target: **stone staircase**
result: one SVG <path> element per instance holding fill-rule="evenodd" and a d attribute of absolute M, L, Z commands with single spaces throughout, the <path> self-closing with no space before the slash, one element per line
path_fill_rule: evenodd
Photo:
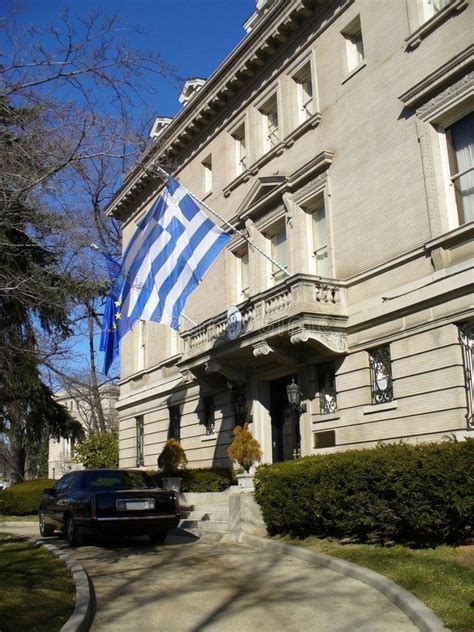
<path fill-rule="evenodd" d="M 229 491 L 223 492 L 193 493 L 182 493 L 179 495 L 181 510 L 181 520 L 179 527 L 199 537 L 214 541 L 229 540 L 235 540 L 235 535 L 231 533 L 230 528 L 229 505 Z"/>

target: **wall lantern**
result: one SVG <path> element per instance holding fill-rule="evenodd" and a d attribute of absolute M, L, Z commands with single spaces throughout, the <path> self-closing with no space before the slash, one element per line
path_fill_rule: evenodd
<path fill-rule="evenodd" d="M 295 383 L 294 377 L 292 377 L 292 383 L 286 386 L 288 400 L 289 404 L 292 409 L 296 411 L 300 414 L 306 412 L 307 408 L 305 403 L 302 404 L 301 402 L 303 395 L 299 385 Z"/>

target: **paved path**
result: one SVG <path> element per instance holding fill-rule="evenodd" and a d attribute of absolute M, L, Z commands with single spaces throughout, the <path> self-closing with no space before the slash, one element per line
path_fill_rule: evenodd
<path fill-rule="evenodd" d="M 136 538 L 113 546 L 88 546 L 68 551 L 86 569 L 93 583 L 97 602 L 97 608 L 91 632 L 193 632 L 204 631 L 227 632 L 305 631 L 332 632 L 411 632 L 417 629 L 408 617 L 377 591 L 363 583 L 298 559 L 232 543 L 207 543 L 172 534 L 164 545 L 150 546 L 145 539 Z M 37 536 L 36 526 L 24 522 L 19 528 L 3 528 L 0 522 L 0 530 Z M 55 538 L 50 541 L 67 549 L 64 542 Z"/>

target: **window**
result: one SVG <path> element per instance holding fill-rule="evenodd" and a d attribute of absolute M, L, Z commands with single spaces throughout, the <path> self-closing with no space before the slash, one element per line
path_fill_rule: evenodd
<path fill-rule="evenodd" d="M 459 326 L 459 339 L 462 347 L 465 378 L 468 408 L 467 419 L 469 428 L 474 429 L 474 327 L 472 324 L 466 323 Z"/>
<path fill-rule="evenodd" d="M 271 248 L 271 255 L 272 259 L 282 266 L 286 270 L 288 267 L 288 257 L 287 238 L 285 225 L 281 225 L 274 234 L 270 236 Z M 286 275 L 281 269 L 274 265 L 272 265 L 272 277 L 273 285 L 284 279 Z"/>
<path fill-rule="evenodd" d="M 297 124 L 301 124 L 312 116 L 315 112 L 312 75 L 310 62 L 307 62 L 293 77 L 297 87 L 297 107 L 298 115 Z"/>
<path fill-rule="evenodd" d="M 249 252 L 247 247 L 244 252 L 237 255 L 238 275 L 238 300 L 244 300 L 250 296 L 249 281 Z"/>
<path fill-rule="evenodd" d="M 318 380 L 319 386 L 320 412 L 322 415 L 335 413 L 337 409 L 335 374 L 335 367 L 333 363 L 326 363 L 324 364 L 318 365 Z"/>
<path fill-rule="evenodd" d="M 447 128 L 446 131 L 446 136 L 448 151 L 450 174 L 450 178 L 454 191 L 459 220 L 459 224 L 463 224 L 474 220 L 474 111 Z"/>
<path fill-rule="evenodd" d="M 421 0 L 422 17 L 424 21 L 428 20 L 451 3 L 452 0 Z"/>
<path fill-rule="evenodd" d="M 212 191 L 213 182 L 212 165 L 212 156 L 210 155 L 202 161 L 204 177 L 203 188 L 204 186 L 204 195 Z"/>
<path fill-rule="evenodd" d="M 263 118 L 264 152 L 268 151 L 279 143 L 280 139 L 279 121 L 278 110 L 277 95 L 276 93 L 271 96 L 259 110 Z"/>
<path fill-rule="evenodd" d="M 314 273 L 320 276 L 330 277 L 330 264 L 328 242 L 328 237 L 327 224 L 324 200 L 321 200 L 311 212 L 312 236 L 312 254 L 314 265 Z"/>
<path fill-rule="evenodd" d="M 168 439 L 174 439 L 180 442 L 180 410 L 179 405 L 174 405 L 169 407 L 169 426 Z"/>
<path fill-rule="evenodd" d="M 139 467 L 144 465 L 144 421 L 143 416 L 136 417 L 136 466 Z"/>
<path fill-rule="evenodd" d="M 360 18 L 358 15 L 346 28 L 342 33 L 346 41 L 347 69 L 349 73 L 359 67 L 364 61 L 365 57 Z"/>
<path fill-rule="evenodd" d="M 215 430 L 215 409 L 214 396 L 211 395 L 203 397 L 203 404 L 204 422 L 206 429 L 206 434 L 210 435 L 214 434 Z"/>
<path fill-rule="evenodd" d="M 246 170 L 247 166 L 247 150 L 246 146 L 245 123 L 244 123 L 236 129 L 232 134 L 232 136 L 234 143 L 235 159 L 236 171 L 236 175 L 239 175 Z"/>
<path fill-rule="evenodd" d="M 393 400 L 393 385 L 390 350 L 390 346 L 385 346 L 369 351 L 369 357 L 371 376 L 372 404 L 379 404 L 389 402 Z"/>

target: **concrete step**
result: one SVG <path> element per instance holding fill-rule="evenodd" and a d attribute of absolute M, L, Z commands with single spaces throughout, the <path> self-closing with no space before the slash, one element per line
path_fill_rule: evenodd
<path fill-rule="evenodd" d="M 194 510 L 190 511 L 181 511 L 181 519 L 187 519 L 203 521 L 229 521 L 229 512 L 209 512 Z"/>
<path fill-rule="evenodd" d="M 208 522 L 197 520 L 192 520 L 184 519 L 179 523 L 179 527 L 183 529 L 189 530 L 196 529 L 204 531 L 223 532 L 227 532 L 229 528 L 229 521 L 216 521 Z"/>
<path fill-rule="evenodd" d="M 226 492 L 216 492 L 198 493 L 190 492 L 180 493 L 179 496 L 180 503 L 183 505 L 192 505 L 213 503 L 224 504 L 228 504 L 229 492 L 225 491 Z"/>
<path fill-rule="evenodd" d="M 186 511 L 193 510 L 201 512 L 206 512 L 210 513 L 219 512 L 229 512 L 229 503 L 212 503 L 195 503 L 192 505 L 180 505 L 182 511 Z"/>
<path fill-rule="evenodd" d="M 237 537 L 233 534 L 226 532 L 210 531 L 198 529 L 185 529 L 186 533 L 189 533 L 201 539 L 205 542 L 237 542 Z"/>

